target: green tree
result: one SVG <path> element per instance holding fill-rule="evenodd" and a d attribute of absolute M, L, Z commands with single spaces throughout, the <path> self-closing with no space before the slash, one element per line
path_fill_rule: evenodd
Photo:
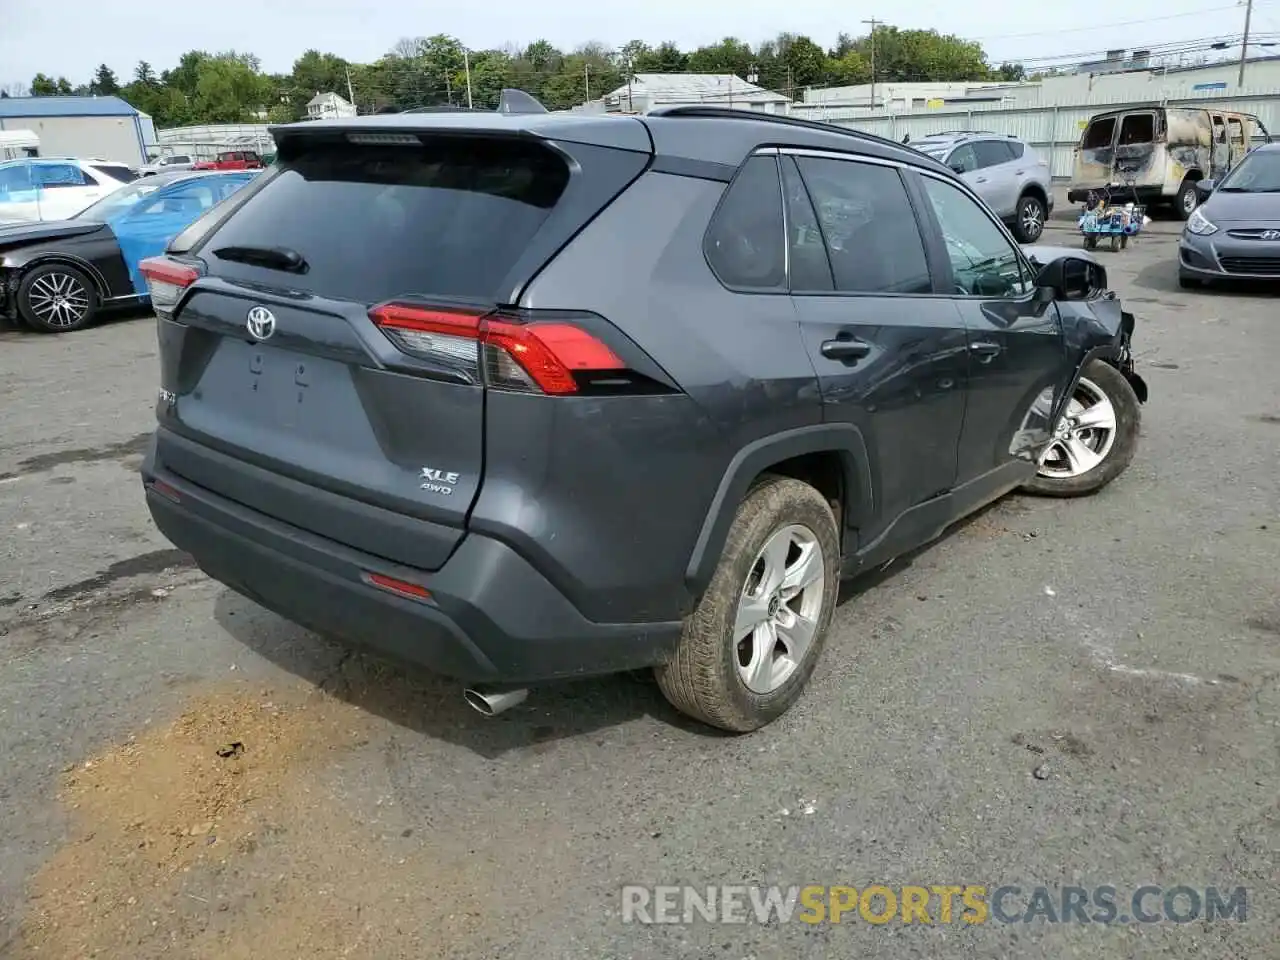
<path fill-rule="evenodd" d="M 270 82 L 256 70 L 257 58 L 232 51 L 209 57 L 201 61 L 198 67 L 194 103 L 195 113 L 203 123 L 235 123 L 251 119 L 254 112 L 264 109 L 271 94 Z"/>
<path fill-rule="evenodd" d="M 998 79 L 1010 82 L 1017 82 L 1026 79 L 1026 72 L 1023 64 L 1014 62 L 1003 62 L 994 72 L 994 76 Z"/>
<path fill-rule="evenodd" d="M 31 96 L 46 96 L 67 95 L 71 93 L 72 87 L 65 77 L 53 78 L 42 73 L 37 73 L 30 83 Z"/>
<path fill-rule="evenodd" d="M 89 87 L 91 93 L 100 96 L 116 95 L 120 89 L 118 82 L 113 70 L 105 64 L 100 64 L 95 72 L 94 78 Z"/>
<path fill-rule="evenodd" d="M 699 48 L 690 53 L 688 59 L 688 71 L 696 73 L 733 74 L 745 78 L 756 58 L 756 54 L 748 44 L 735 37 L 726 37 L 717 44 Z"/>
<path fill-rule="evenodd" d="M 309 48 L 295 61 L 290 75 L 282 80 L 282 91 L 295 118 L 304 115 L 307 102 L 318 93 L 334 92 L 345 98 L 348 94 L 347 74 L 348 63 L 340 57 Z"/>
<path fill-rule="evenodd" d="M 882 81 L 946 81 L 985 80 L 991 75 L 981 45 L 952 35 L 942 35 L 933 30 L 901 30 L 891 25 L 876 29 L 874 47 L 875 79 Z M 871 39 L 868 35 L 857 42 L 858 53 L 871 62 Z"/>
<path fill-rule="evenodd" d="M 146 61 L 139 61 L 134 72 L 134 83 L 140 84 L 146 86 L 158 85 L 158 80 L 150 63 Z"/>

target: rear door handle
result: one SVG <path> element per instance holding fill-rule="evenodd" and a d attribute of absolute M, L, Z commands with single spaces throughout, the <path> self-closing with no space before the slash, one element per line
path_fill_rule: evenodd
<path fill-rule="evenodd" d="M 977 357 L 979 362 L 987 363 L 1002 351 L 1001 345 L 988 341 L 979 341 L 968 344 L 970 351 Z"/>
<path fill-rule="evenodd" d="M 821 344 L 820 351 L 823 357 L 832 360 L 839 360 L 848 363 L 868 356 L 871 350 L 871 345 L 867 342 L 850 337 L 837 338 L 825 341 Z"/>

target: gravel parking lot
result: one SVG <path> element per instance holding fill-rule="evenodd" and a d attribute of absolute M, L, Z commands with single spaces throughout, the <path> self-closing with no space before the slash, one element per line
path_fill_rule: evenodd
<path fill-rule="evenodd" d="M 345 652 L 209 582 L 152 529 L 135 474 L 153 418 L 156 354 L 152 322 L 134 317 L 63 337 L 0 333 L 0 758 L 0 957 L 90 957 L 634 958 L 959 957 L 1279 957 L 1280 898 L 1280 314 L 1276 291 L 1179 292 L 1174 261 L 1177 224 L 1158 222 L 1124 253 L 1102 252 L 1114 285 L 1139 318 L 1135 349 L 1151 390 L 1137 461 L 1115 485 L 1085 502 L 1008 498 L 874 581 L 851 585 L 808 695 L 781 721 L 750 737 L 726 738 L 679 719 L 647 680 L 629 676 L 534 691 L 525 704 L 491 721 L 466 708 L 457 685 Z M 1139 885 L 1247 888 L 1247 919 L 1150 923 L 869 923 L 854 911 L 842 923 L 624 924 L 623 884 L 849 885 L 1116 886 L 1121 903 Z M 1078 245 L 1070 224 L 1058 220 L 1043 241 Z"/>

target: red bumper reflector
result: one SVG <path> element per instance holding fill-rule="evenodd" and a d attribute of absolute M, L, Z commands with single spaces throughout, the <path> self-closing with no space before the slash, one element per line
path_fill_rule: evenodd
<path fill-rule="evenodd" d="M 421 585 L 380 574 L 369 572 L 364 572 L 363 577 L 368 584 L 379 588 L 414 600 L 429 600 L 431 596 L 430 592 Z"/>

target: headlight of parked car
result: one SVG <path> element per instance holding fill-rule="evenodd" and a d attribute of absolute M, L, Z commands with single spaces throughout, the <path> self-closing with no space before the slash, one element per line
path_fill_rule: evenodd
<path fill-rule="evenodd" d="M 1190 232 L 1197 235 L 1204 236 L 1211 235 L 1217 231 L 1217 226 L 1213 223 L 1198 208 L 1191 213 L 1186 223 L 1186 229 Z"/>

